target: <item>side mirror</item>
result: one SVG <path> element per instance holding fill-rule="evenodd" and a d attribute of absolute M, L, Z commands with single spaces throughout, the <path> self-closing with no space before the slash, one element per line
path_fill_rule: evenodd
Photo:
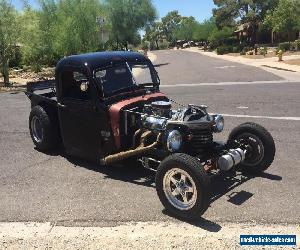
<path fill-rule="evenodd" d="M 80 88 L 82 92 L 86 92 L 88 89 L 88 87 L 89 83 L 87 82 L 82 82 L 80 86 Z"/>

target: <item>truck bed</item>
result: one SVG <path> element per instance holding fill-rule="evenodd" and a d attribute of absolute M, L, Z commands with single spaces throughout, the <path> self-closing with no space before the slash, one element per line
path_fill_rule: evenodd
<path fill-rule="evenodd" d="M 44 81 L 28 82 L 27 85 L 27 89 L 25 93 L 31 101 L 32 105 L 33 106 L 37 105 L 42 102 L 51 104 L 57 106 L 56 88 L 56 84 L 55 80 L 46 80 Z"/>

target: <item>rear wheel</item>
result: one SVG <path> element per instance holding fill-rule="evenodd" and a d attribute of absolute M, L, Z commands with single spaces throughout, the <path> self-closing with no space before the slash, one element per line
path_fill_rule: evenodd
<path fill-rule="evenodd" d="M 29 117 L 29 128 L 31 137 L 37 149 L 43 151 L 47 151 L 57 146 L 59 139 L 59 133 L 57 121 L 56 119 L 46 112 L 44 108 L 40 106 L 35 106 L 32 110 Z"/>
<path fill-rule="evenodd" d="M 255 123 L 244 123 L 233 129 L 229 136 L 228 143 L 229 147 L 233 146 L 236 142 L 240 142 L 247 147 L 247 151 L 245 161 L 240 164 L 239 166 L 243 172 L 252 173 L 257 174 L 266 170 L 272 163 L 274 159 L 275 155 L 275 144 L 273 138 L 269 132 L 263 127 Z"/>
<path fill-rule="evenodd" d="M 195 158 L 185 154 L 175 154 L 166 158 L 159 166 L 156 175 L 156 190 L 161 202 L 169 212 L 178 217 L 189 219 L 200 217 L 208 208 L 210 201 L 210 192 L 211 194 L 210 180 L 205 171 L 201 163 Z"/>

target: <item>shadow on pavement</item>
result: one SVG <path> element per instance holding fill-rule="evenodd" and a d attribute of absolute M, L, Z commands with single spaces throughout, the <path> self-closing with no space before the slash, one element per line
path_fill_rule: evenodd
<path fill-rule="evenodd" d="M 222 227 L 218 224 L 214 222 L 210 221 L 200 217 L 199 219 L 193 220 L 184 220 L 181 218 L 177 217 L 172 214 L 171 214 L 166 210 L 165 209 L 161 212 L 167 216 L 174 218 L 187 223 L 191 225 L 195 226 L 207 231 L 212 232 L 218 232 L 220 231 Z"/>
<path fill-rule="evenodd" d="M 161 63 L 159 64 L 154 64 L 154 66 L 155 68 L 165 66 L 171 64 L 169 63 Z"/>
<path fill-rule="evenodd" d="M 82 167 L 86 169 L 104 174 L 104 178 L 109 179 L 117 180 L 143 186 L 155 188 L 155 172 L 144 168 L 136 164 L 129 165 L 125 166 L 121 165 L 107 166 L 101 166 L 94 163 L 90 163 L 72 156 L 65 155 L 58 152 L 52 152 L 51 155 L 60 155 L 67 159 L 75 167 Z M 282 177 L 273 174 L 263 173 L 257 176 L 253 176 L 249 175 L 247 176 L 235 171 L 229 171 L 231 172 L 222 173 L 211 177 L 212 185 L 212 194 L 211 203 L 226 195 L 228 199 L 227 201 L 235 205 L 241 205 L 252 197 L 254 194 L 244 190 L 236 192 L 235 189 L 251 179 L 258 178 L 263 178 L 275 181 L 281 181 Z M 162 211 L 166 215 L 185 222 L 211 232 L 220 232 L 221 226 L 215 223 L 202 218 L 191 221 L 177 218 L 170 214 L 165 210 Z"/>
<path fill-rule="evenodd" d="M 255 175 L 245 175 L 241 173 L 234 171 L 222 173 L 221 174 L 213 177 L 212 182 L 213 189 L 212 194 L 211 203 L 226 195 L 229 199 L 227 201 L 233 204 L 237 205 L 241 205 L 252 197 L 254 194 L 243 190 L 236 192 L 233 190 L 250 180 L 256 178 L 263 178 L 268 179 L 274 181 L 281 181 L 282 177 L 280 176 L 266 173 L 262 173 L 259 175 L 253 176 Z"/>

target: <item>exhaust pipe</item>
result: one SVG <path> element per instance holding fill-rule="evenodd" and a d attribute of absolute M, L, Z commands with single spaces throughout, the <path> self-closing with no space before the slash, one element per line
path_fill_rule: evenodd
<path fill-rule="evenodd" d="M 158 145 L 160 141 L 162 133 L 158 134 L 156 141 L 150 145 L 146 146 L 145 145 L 146 139 L 153 133 L 150 131 L 145 131 L 141 136 L 141 141 L 140 146 L 139 146 L 135 149 L 130 150 L 121 152 L 116 154 L 110 155 L 106 157 L 102 160 L 104 164 L 109 165 L 116 162 L 121 161 L 130 157 L 144 154 L 150 151 Z"/>
<path fill-rule="evenodd" d="M 245 157 L 246 151 L 243 150 L 239 148 L 235 149 L 233 149 L 229 150 L 229 153 L 224 155 L 219 158 L 218 162 L 218 166 L 220 170 L 224 171 L 228 171 L 233 167 L 239 164 L 245 160 Z"/>

